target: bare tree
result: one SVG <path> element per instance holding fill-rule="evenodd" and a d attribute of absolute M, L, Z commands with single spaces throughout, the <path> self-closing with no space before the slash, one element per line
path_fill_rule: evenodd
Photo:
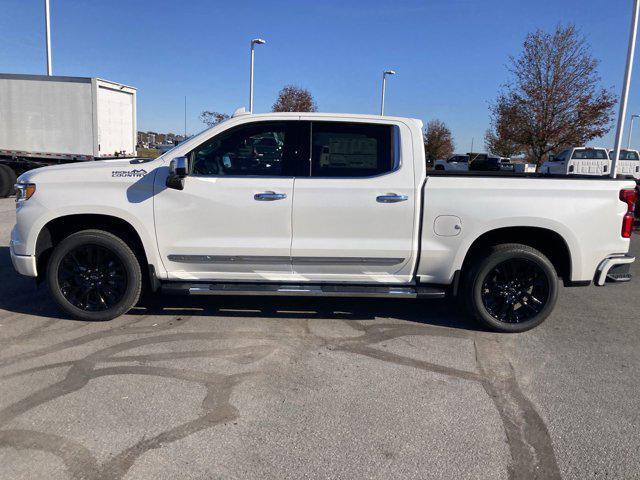
<path fill-rule="evenodd" d="M 454 149 L 454 144 L 451 132 L 447 126 L 441 120 L 431 120 L 425 129 L 424 136 L 424 141 L 425 155 L 428 163 L 432 163 L 438 159 L 445 159 L 453 155 Z"/>
<path fill-rule="evenodd" d="M 526 36 L 523 46 L 523 51 L 519 57 L 511 59 L 510 71 L 513 77 L 491 107 L 493 119 L 494 133 L 501 142 L 511 143 L 537 163 L 541 163 L 546 155 L 566 145 L 582 145 L 607 133 L 612 128 L 613 108 L 617 101 L 611 91 L 599 87 L 598 61 L 591 55 L 590 48 L 585 39 L 573 25 L 555 27 L 553 34 L 539 30 Z"/>
<path fill-rule="evenodd" d="M 277 99 L 272 108 L 272 112 L 313 112 L 317 111 L 317 106 L 312 95 L 308 90 L 292 85 L 287 85 L 280 91 Z"/>
<path fill-rule="evenodd" d="M 203 123 L 210 127 L 214 126 L 229 118 L 230 118 L 228 114 L 224 113 L 209 111 L 204 111 L 200 114 L 199 118 Z"/>

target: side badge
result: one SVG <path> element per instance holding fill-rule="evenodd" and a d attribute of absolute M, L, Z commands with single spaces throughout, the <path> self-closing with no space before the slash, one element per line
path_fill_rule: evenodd
<path fill-rule="evenodd" d="M 134 169 L 132 170 L 124 170 L 112 171 L 112 177 L 122 178 L 135 177 L 141 177 L 145 176 L 148 172 L 146 170 L 142 169 Z"/>

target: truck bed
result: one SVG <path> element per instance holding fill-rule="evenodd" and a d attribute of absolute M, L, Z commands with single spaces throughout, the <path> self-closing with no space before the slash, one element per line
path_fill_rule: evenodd
<path fill-rule="evenodd" d="M 446 172 L 428 172 L 423 193 L 423 213 L 419 263 L 417 271 L 421 282 L 436 284 L 450 284 L 456 272 L 462 269 L 465 256 L 473 244 L 485 234 L 502 229 L 519 230 L 525 237 L 535 235 L 536 228 L 559 235 L 571 256 L 569 280 L 573 282 L 590 282 L 599 264 L 607 255 L 628 252 L 629 240 L 620 237 L 621 224 L 628 207 L 618 199 L 620 190 L 635 188 L 635 181 L 586 176 L 568 176 L 490 172 Z"/>

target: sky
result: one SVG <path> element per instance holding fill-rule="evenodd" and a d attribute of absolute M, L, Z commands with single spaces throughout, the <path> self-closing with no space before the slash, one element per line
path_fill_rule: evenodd
<path fill-rule="evenodd" d="M 269 111 L 283 85 L 294 84 L 311 90 L 322 112 L 379 113 L 382 70 L 395 69 L 398 74 L 388 79 L 385 114 L 443 121 L 451 128 L 458 153 L 469 151 L 473 140 L 478 151 L 489 123 L 489 105 L 508 78 L 508 57 L 519 53 L 526 34 L 537 29 L 551 30 L 559 23 L 573 22 L 587 38 L 595 57 L 601 61 L 599 69 L 603 86 L 619 94 L 623 79 L 631 14 L 632 0 L 318 0 L 218 1 L 210 0 L 154 1 L 132 0 L 51 0 L 53 75 L 100 77 L 138 88 L 138 130 L 182 133 L 184 129 L 184 100 L 187 96 L 187 130 L 191 135 L 205 128 L 198 118 L 203 109 L 232 113 L 237 107 L 248 106 L 249 40 L 261 36 L 268 44 L 256 47 L 254 112 Z M 0 0 L 0 73 L 46 74 L 44 34 L 44 0 Z M 629 107 L 631 113 L 640 113 L 640 62 L 634 72 Z M 613 145 L 613 131 L 593 145 Z M 640 128 L 636 129 L 636 144 L 640 144 Z"/>

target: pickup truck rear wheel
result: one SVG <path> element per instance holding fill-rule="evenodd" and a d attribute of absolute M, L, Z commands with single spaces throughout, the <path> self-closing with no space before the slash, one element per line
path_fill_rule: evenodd
<path fill-rule="evenodd" d="M 137 303 L 141 292 L 142 278 L 140 265 L 134 253 L 124 241 L 111 233 L 99 230 L 86 230 L 72 234 L 60 242 L 54 249 L 49 260 L 47 271 L 47 284 L 54 299 L 65 312 L 80 320 L 95 321 L 111 320 L 127 312 Z"/>
<path fill-rule="evenodd" d="M 485 325 L 494 330 L 504 332 L 521 332 L 531 329 L 543 322 L 553 310 L 557 299 L 558 287 L 558 279 L 555 269 L 547 257 L 536 249 L 520 244 L 503 244 L 491 248 L 472 265 L 467 274 L 463 293 L 470 312 Z"/>

